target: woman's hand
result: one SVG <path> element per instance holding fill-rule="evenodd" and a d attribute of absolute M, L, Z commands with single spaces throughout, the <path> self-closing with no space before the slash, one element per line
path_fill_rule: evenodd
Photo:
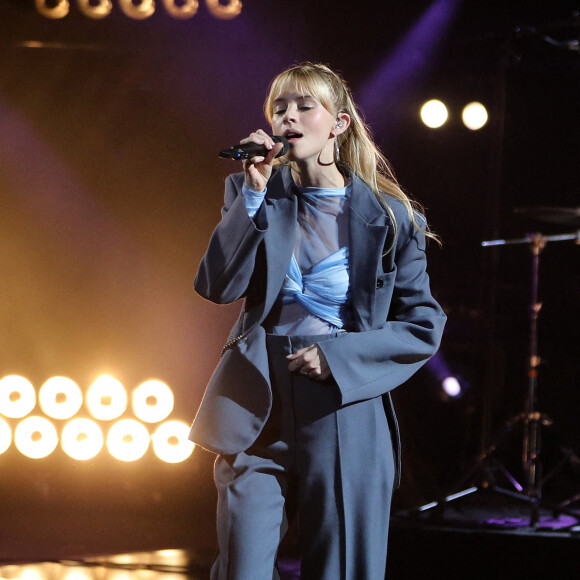
<path fill-rule="evenodd" d="M 275 143 L 271 137 L 264 131 L 260 129 L 241 141 L 241 145 L 250 142 L 264 145 L 268 151 L 266 156 L 258 156 L 243 161 L 243 166 L 245 173 L 245 185 L 249 188 L 257 192 L 262 192 L 265 188 L 272 172 L 273 162 L 276 156 L 284 146 L 283 143 Z"/>
<path fill-rule="evenodd" d="M 290 362 L 288 367 L 290 372 L 296 372 L 315 380 L 324 381 L 332 375 L 325 357 L 318 345 L 314 344 L 299 350 L 295 353 L 291 354 L 286 357 Z"/>

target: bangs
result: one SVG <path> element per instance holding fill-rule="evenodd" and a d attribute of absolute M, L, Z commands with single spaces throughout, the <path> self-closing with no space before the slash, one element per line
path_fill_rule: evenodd
<path fill-rule="evenodd" d="M 290 89 L 295 90 L 303 96 L 308 95 L 314 98 L 319 102 L 330 112 L 334 114 L 336 98 L 328 84 L 327 80 L 322 77 L 318 71 L 305 67 L 296 67 L 282 73 L 275 78 L 271 84 L 268 96 L 264 105 L 264 112 L 268 122 L 272 121 L 274 105 L 274 101 L 282 94 Z"/>

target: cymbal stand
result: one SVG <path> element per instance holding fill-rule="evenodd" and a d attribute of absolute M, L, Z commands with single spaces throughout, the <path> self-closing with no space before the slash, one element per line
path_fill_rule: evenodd
<path fill-rule="evenodd" d="M 508 240 L 494 240 L 481 242 L 483 247 L 503 245 L 530 244 L 532 256 L 531 281 L 531 290 L 529 310 L 529 351 L 527 373 L 528 382 L 524 410 L 504 423 L 503 427 L 492 443 L 478 457 L 474 466 L 460 482 L 459 489 L 476 475 L 479 470 L 483 470 L 483 483 L 452 494 L 439 501 L 432 502 L 418 508 L 417 512 L 425 512 L 434 509 L 481 490 L 491 491 L 529 502 L 533 506 L 529 525 L 533 526 L 538 523 L 538 512 L 542 499 L 541 427 L 552 424 L 551 419 L 537 410 L 538 396 L 538 370 L 541 360 L 538 354 L 538 320 L 542 305 L 538 298 L 540 254 L 548 242 L 573 240 L 580 244 L 580 231 L 572 234 L 546 236 L 536 233 L 523 238 Z M 522 453 L 521 457 L 524 480 L 521 484 L 494 456 L 502 441 L 518 423 L 523 423 Z M 511 490 L 496 486 L 494 482 L 488 479 L 489 463 L 493 459 L 493 466 L 501 472 L 515 489 Z M 555 510 L 578 517 L 578 514 L 567 510 L 567 505 L 561 504 L 557 506 L 552 506 Z"/>

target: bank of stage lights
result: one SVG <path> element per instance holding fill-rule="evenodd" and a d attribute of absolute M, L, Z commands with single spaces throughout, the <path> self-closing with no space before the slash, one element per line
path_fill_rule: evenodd
<path fill-rule="evenodd" d="M 122 418 L 129 406 L 129 394 L 120 381 L 110 376 L 101 376 L 92 383 L 85 395 L 74 381 L 65 377 L 52 377 L 43 384 L 38 392 L 26 378 L 16 375 L 11 375 L 0 379 L 0 455 L 13 445 L 26 457 L 37 459 L 47 457 L 60 445 L 63 451 L 74 460 L 84 461 L 93 459 L 106 447 L 110 456 L 127 463 L 141 459 L 151 447 L 158 459 L 168 463 L 184 462 L 193 452 L 194 444 L 188 440 L 189 426 L 183 422 L 167 419 L 173 410 L 174 398 L 171 389 L 161 380 L 147 380 L 132 391 L 130 402 L 134 418 Z"/>

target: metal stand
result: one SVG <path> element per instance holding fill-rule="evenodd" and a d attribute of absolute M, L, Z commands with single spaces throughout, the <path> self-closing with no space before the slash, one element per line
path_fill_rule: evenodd
<path fill-rule="evenodd" d="M 543 502 L 542 489 L 544 481 L 542 477 L 542 457 L 541 428 L 552 424 L 550 418 L 538 410 L 538 370 L 541 360 L 538 354 L 538 337 L 537 326 L 542 304 L 538 299 L 539 269 L 541 251 L 550 242 L 573 240 L 580 244 L 580 230 L 576 233 L 548 236 L 537 233 L 524 238 L 509 240 L 496 240 L 481 242 L 484 247 L 502 245 L 529 244 L 532 250 L 531 291 L 529 311 L 529 352 L 527 373 L 528 387 L 523 411 L 505 422 L 502 428 L 493 441 L 478 457 L 473 468 L 462 479 L 457 488 L 461 490 L 438 501 L 432 502 L 417 508 L 417 512 L 426 512 L 480 491 L 493 492 L 527 502 L 531 504 L 530 526 L 536 526 L 539 518 L 539 510 L 542 505 L 561 513 L 566 513 L 579 519 L 580 514 L 568 510 L 569 505 L 580 498 L 580 494 L 558 505 L 548 505 Z M 519 423 L 523 425 L 522 449 L 521 456 L 523 479 L 521 484 L 497 459 L 494 454 L 505 438 Z M 511 485 L 513 489 L 506 489 L 495 485 L 494 471 L 499 471 Z M 479 471 L 482 476 L 478 485 L 462 489 L 470 481 L 474 479 Z"/>

